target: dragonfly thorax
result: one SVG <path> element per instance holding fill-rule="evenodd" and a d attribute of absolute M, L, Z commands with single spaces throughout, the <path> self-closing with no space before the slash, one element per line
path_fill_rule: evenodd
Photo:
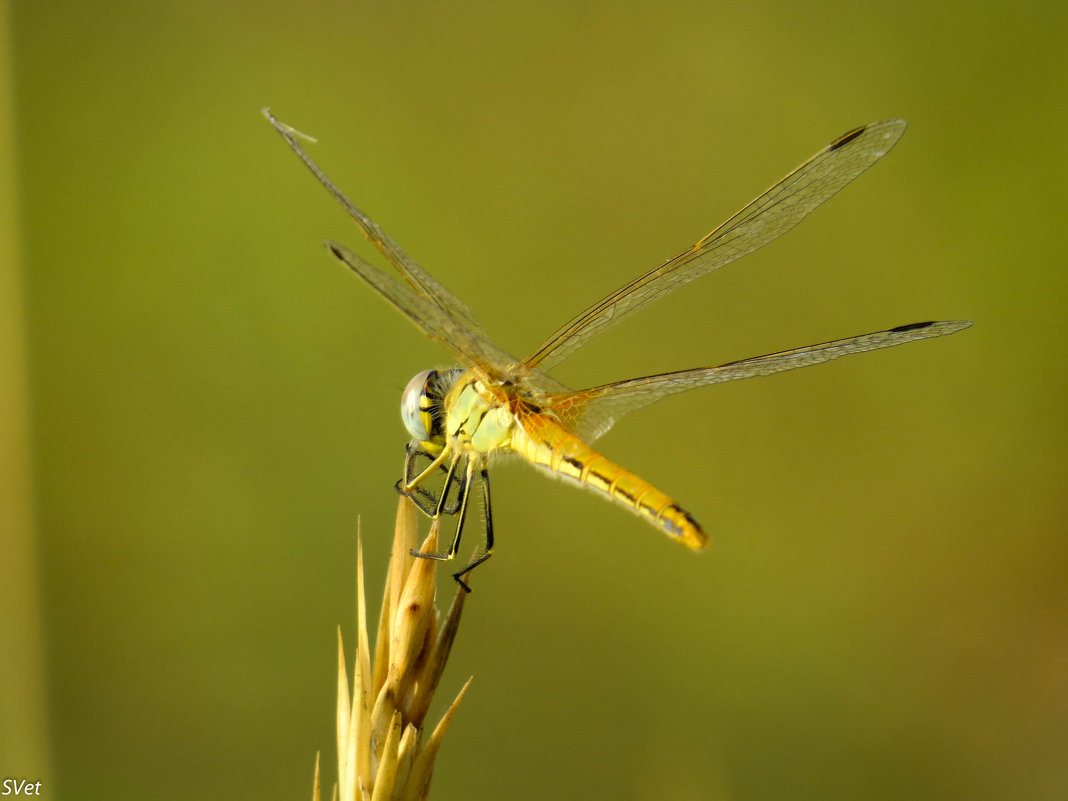
<path fill-rule="evenodd" d="M 471 450 L 484 454 L 509 446 L 515 419 L 507 404 L 500 401 L 475 377 L 466 376 L 454 384 L 445 399 L 445 432 L 447 440 L 460 450 Z"/>

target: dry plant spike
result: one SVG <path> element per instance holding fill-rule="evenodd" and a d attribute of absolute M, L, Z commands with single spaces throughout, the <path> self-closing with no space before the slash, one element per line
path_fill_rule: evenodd
<path fill-rule="evenodd" d="M 371 755 L 372 775 L 376 772 L 381 757 L 382 747 L 388 734 L 394 713 L 397 707 L 396 696 L 396 683 L 388 680 L 387 684 L 383 686 L 371 712 L 368 738 L 370 745 Z"/>
<path fill-rule="evenodd" d="M 362 539 L 362 523 L 358 521 L 357 560 L 357 622 L 358 640 L 356 658 L 354 663 L 353 710 L 358 709 L 358 719 L 363 720 L 367 719 L 371 696 L 372 675 L 371 673 L 366 614 L 366 601 Z M 370 776 L 370 746 L 357 739 L 356 762 L 357 776 Z"/>
<path fill-rule="evenodd" d="M 382 753 L 375 781 L 374 790 L 371 797 L 371 801 L 388 801 L 393 795 L 392 790 L 396 783 L 396 775 L 398 751 L 402 727 L 400 711 L 395 711 L 392 716 L 382 748 Z"/>
<path fill-rule="evenodd" d="M 473 679 L 469 678 L 435 728 L 432 734 L 424 744 L 415 758 L 407 784 L 399 797 L 400 801 L 422 801 L 426 799 L 433 771 L 434 761 L 444 736 L 460 702 Z"/>
<path fill-rule="evenodd" d="M 383 602 L 377 631 L 373 677 L 371 688 L 372 693 L 377 696 L 385 682 L 390 662 L 388 646 L 392 629 L 390 622 L 392 618 L 392 611 L 399 602 L 399 595 L 406 576 L 415 560 L 409 552 L 417 545 L 418 520 L 417 511 L 412 503 L 403 497 L 399 497 L 391 557 L 386 586 L 383 593 Z"/>
<path fill-rule="evenodd" d="M 429 703 L 432 698 L 450 653 L 458 628 L 463 609 L 468 593 L 464 591 L 457 591 L 444 622 L 440 626 L 433 648 L 424 662 L 420 673 L 412 684 L 419 689 L 408 708 L 409 719 L 417 726 L 421 726 L 428 710 Z"/>
<path fill-rule="evenodd" d="M 415 725 L 409 722 L 405 728 L 398 748 L 398 752 L 395 787 L 403 787 L 407 781 L 416 749 L 419 743 L 419 731 Z"/>
<path fill-rule="evenodd" d="M 412 502 L 402 496 L 398 498 L 398 506 L 389 572 L 389 580 L 392 605 L 396 605 L 400 593 L 416 559 L 411 553 L 418 543 L 418 513 Z"/>
<path fill-rule="evenodd" d="M 352 774 L 350 767 L 355 758 L 355 748 L 356 738 L 351 728 L 358 720 L 349 702 L 349 686 L 341 630 L 339 625 L 338 630 L 338 692 L 337 715 L 338 769 L 341 798 L 352 798 L 352 792 L 346 783 L 346 778 Z"/>
<path fill-rule="evenodd" d="M 418 519 L 412 502 L 402 497 L 398 509 L 392 551 L 373 654 L 369 646 L 361 532 L 357 538 L 357 646 L 350 685 L 342 637 L 338 630 L 337 728 L 339 777 L 332 794 L 335 801 L 382 801 L 391 800 L 426 801 L 434 761 L 444 735 L 470 679 L 429 736 L 423 731 L 424 721 L 448 659 L 467 595 L 459 586 L 446 616 L 436 606 L 436 564 L 430 560 L 413 558 L 408 552 L 417 545 Z M 437 549 L 437 527 L 434 523 L 421 549 Z M 321 780 L 317 758 L 312 801 L 321 798 Z"/>
<path fill-rule="evenodd" d="M 427 634 L 435 622 L 436 563 L 429 559 L 418 559 L 408 575 L 397 606 L 394 612 L 389 671 L 388 676 L 390 680 L 399 681 L 410 673 L 417 658 L 425 649 Z M 437 520 L 435 520 L 428 536 L 421 547 L 422 552 L 437 552 Z"/>
<path fill-rule="evenodd" d="M 358 786 L 365 774 L 359 773 L 359 754 L 366 736 L 362 734 L 367 728 L 366 715 L 351 713 L 349 719 L 349 725 L 345 733 L 345 741 L 338 740 L 339 762 L 341 753 L 345 755 L 346 772 L 341 797 L 346 801 L 354 801 L 362 796 Z M 356 709 L 354 700 L 352 709 Z"/>

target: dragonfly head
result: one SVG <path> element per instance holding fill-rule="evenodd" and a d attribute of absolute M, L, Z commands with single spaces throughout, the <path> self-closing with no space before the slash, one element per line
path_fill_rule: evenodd
<path fill-rule="evenodd" d="M 420 372 L 411 379 L 403 392 L 401 402 L 401 417 L 406 429 L 411 436 L 428 450 L 432 452 L 440 452 L 445 444 L 444 424 L 445 420 L 444 399 L 463 370 L 455 369 L 441 371 L 432 369 Z"/>

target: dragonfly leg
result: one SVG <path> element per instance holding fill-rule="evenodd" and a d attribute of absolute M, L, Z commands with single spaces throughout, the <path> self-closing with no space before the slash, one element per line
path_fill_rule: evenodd
<path fill-rule="evenodd" d="M 457 456 L 451 463 L 448 469 L 445 480 L 445 484 L 437 504 L 433 517 L 438 518 L 443 514 L 451 514 L 446 509 L 446 501 L 449 488 L 453 482 L 457 466 L 463 461 L 461 456 Z M 466 507 L 467 497 L 467 486 L 468 482 L 466 479 L 462 482 L 460 494 L 460 525 L 461 527 Z M 465 474 L 470 475 L 470 460 L 465 466 Z"/>
<path fill-rule="evenodd" d="M 399 494 L 408 498 L 428 517 L 432 517 L 437 504 L 438 499 L 421 486 L 412 484 L 417 474 L 417 458 L 422 456 L 432 461 L 433 457 L 414 440 L 407 443 L 405 448 L 406 452 L 403 477 L 395 483 L 395 489 Z"/>
<path fill-rule="evenodd" d="M 450 561 L 456 557 L 460 544 L 466 521 L 471 487 L 475 477 L 475 459 L 468 458 L 464 467 L 463 476 L 459 481 L 457 507 L 458 520 L 451 544 L 446 552 L 440 553 L 419 552 L 413 549 L 409 552 L 414 556 L 442 561 Z M 485 537 L 483 547 L 473 560 L 462 569 L 453 574 L 453 578 L 467 592 L 472 591 L 464 579 L 473 569 L 487 560 L 492 554 L 494 539 L 488 470 L 483 459 L 479 470 L 478 479 L 480 483 L 483 505 Z M 451 463 L 446 480 L 446 489 L 455 478 L 456 469 L 462 459 L 458 458 Z M 438 500 L 437 507 L 432 515 L 436 520 L 440 518 L 445 507 L 445 498 L 444 493 Z M 455 512 L 443 512 L 448 515 Z"/>
<path fill-rule="evenodd" d="M 413 501 L 417 508 L 427 516 L 433 518 L 438 514 L 438 506 L 442 496 L 437 496 L 420 483 L 427 479 L 437 460 L 437 469 L 449 476 L 449 470 L 441 460 L 434 457 L 414 440 L 407 443 L 404 472 L 404 477 L 394 485 L 397 492 Z M 459 509 L 459 497 L 450 504 L 446 504 L 441 511 L 448 515 L 455 515 Z M 417 461 L 418 457 L 425 457 L 433 466 L 419 473 Z M 447 497 L 453 488 L 450 483 L 446 483 L 442 490 L 442 495 Z M 462 478 L 458 492 L 462 493 Z"/>
<path fill-rule="evenodd" d="M 490 491 L 488 470 L 484 463 L 480 470 L 480 479 L 482 488 L 485 534 L 484 549 L 473 560 L 460 571 L 454 573 L 453 577 L 467 593 L 472 590 L 463 579 L 474 569 L 491 557 L 494 543 L 493 525 L 490 501 Z"/>
<path fill-rule="evenodd" d="M 458 519 L 452 542 L 447 552 L 441 553 L 420 552 L 414 549 L 410 551 L 411 555 L 418 557 L 446 561 L 453 559 L 458 549 L 466 516 L 468 498 L 471 483 L 470 479 L 474 464 L 472 460 L 468 459 L 465 464 L 465 476 L 460 485 Z M 445 504 L 446 496 L 444 491 L 438 500 L 437 507 L 432 517 L 436 520 L 441 518 Z M 451 464 L 446 479 L 446 489 L 452 481 L 457 466 L 462 461 L 458 455 Z"/>
<path fill-rule="evenodd" d="M 412 491 L 431 476 L 435 471 L 442 467 L 450 455 L 450 451 L 447 447 L 442 450 L 441 454 L 434 458 L 426 468 L 412 479 L 407 474 L 411 469 L 414 473 L 414 458 L 419 455 L 430 455 L 417 447 L 413 450 L 409 450 L 406 460 L 406 473 L 403 491 L 407 493 Z"/>

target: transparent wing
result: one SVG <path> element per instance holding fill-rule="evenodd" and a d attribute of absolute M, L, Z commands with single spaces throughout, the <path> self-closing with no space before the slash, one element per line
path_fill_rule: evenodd
<path fill-rule="evenodd" d="M 580 391 L 553 396 L 549 405 L 563 422 L 584 440 L 592 441 L 605 433 L 624 414 L 649 405 L 667 396 L 712 384 L 758 376 L 764 376 L 826 362 L 843 356 L 895 346 L 914 341 L 947 335 L 970 327 L 972 321 L 944 321 L 907 324 L 886 330 L 728 363 L 719 366 L 693 369 L 627 380 Z"/>
<path fill-rule="evenodd" d="M 440 342 L 468 366 L 479 368 L 487 378 L 499 378 L 514 370 L 515 359 L 497 346 L 487 337 L 463 324 L 429 297 L 383 272 L 339 244 L 326 242 L 332 253 L 431 338 Z"/>
<path fill-rule="evenodd" d="M 307 154 L 297 140 L 295 129 L 276 119 L 265 107 L 262 112 L 290 147 L 319 181 L 344 208 L 355 221 L 367 238 L 401 274 L 408 284 L 432 303 L 441 312 L 454 318 L 456 322 L 473 333 L 488 340 L 488 336 L 481 325 L 462 301 L 423 270 L 376 223 L 344 196 Z"/>
<path fill-rule="evenodd" d="M 815 209 L 860 175 L 893 147 L 906 129 L 905 120 L 891 119 L 862 127 L 841 136 L 689 249 L 617 290 L 572 319 L 549 337 L 523 364 L 547 370 L 603 329 L 665 294 L 711 271 L 729 263 L 769 243 L 793 228 Z"/>

